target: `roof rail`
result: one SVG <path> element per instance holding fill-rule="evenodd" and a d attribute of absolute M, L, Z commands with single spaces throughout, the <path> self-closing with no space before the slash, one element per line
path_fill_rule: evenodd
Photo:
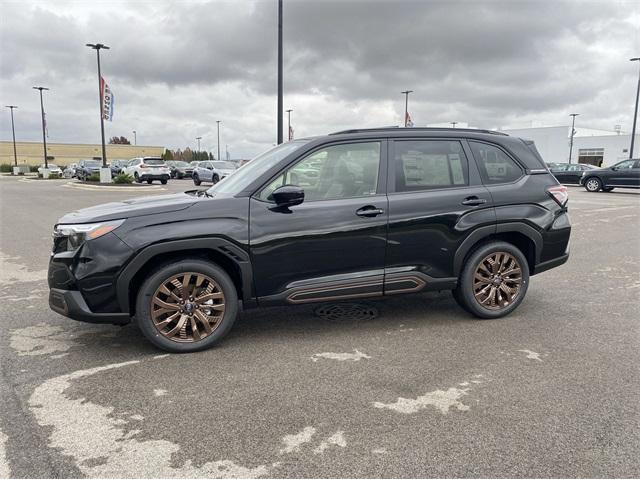
<path fill-rule="evenodd" d="M 456 131 L 492 134 L 504 136 L 509 136 L 508 134 L 501 132 L 492 130 L 468 128 L 434 127 L 410 127 L 405 129 L 408 131 Z M 358 129 L 350 129 L 331 133 L 328 135 L 333 135 L 350 134 L 383 131 L 397 131 L 401 129 L 397 126 L 390 126 L 384 127 Z M 404 131 L 405 127 L 400 130 Z"/>

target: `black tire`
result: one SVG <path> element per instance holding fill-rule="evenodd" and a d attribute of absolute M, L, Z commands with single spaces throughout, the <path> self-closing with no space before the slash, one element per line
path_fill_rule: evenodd
<path fill-rule="evenodd" d="M 166 179 L 162 179 L 161 182 L 161 184 L 166 185 L 168 182 L 168 180 Z"/>
<path fill-rule="evenodd" d="M 134 178 L 137 183 L 141 183 L 142 181 L 142 179 L 140 178 L 138 173 L 136 171 L 134 174 Z"/>
<path fill-rule="evenodd" d="M 599 192 L 602 187 L 602 181 L 597 177 L 588 177 L 584 182 L 584 186 L 587 192 Z"/>
<path fill-rule="evenodd" d="M 197 259 L 185 259 L 175 263 L 167 264 L 158 268 L 147 277 L 139 290 L 136 301 L 136 323 L 146 338 L 157 347 L 166 351 L 174 353 L 186 353 L 200 351 L 211 347 L 222 339 L 231 329 L 238 313 L 238 302 L 236 289 L 232 281 L 223 269 L 210 262 Z M 220 324 L 211 334 L 200 340 L 188 342 L 179 342 L 168 338 L 157 329 L 151 317 L 151 307 L 152 297 L 161 284 L 172 276 L 187 272 L 191 272 L 204 274 L 212 278 L 219 286 L 224 295 L 225 309 Z"/>
<path fill-rule="evenodd" d="M 479 246 L 468 258 L 462 269 L 456 289 L 453 293 L 454 299 L 468 312 L 481 319 L 495 319 L 508 315 L 519 306 L 526 294 L 529 282 L 529 270 L 528 263 L 523 253 L 515 246 L 509 243 L 500 241 L 493 241 Z M 504 306 L 497 306 L 493 309 L 483 306 L 474 295 L 474 279 L 476 271 L 485 258 L 496 253 L 506 253 L 511 256 L 520 268 L 520 288 L 511 302 Z"/>
<path fill-rule="evenodd" d="M 193 177 L 193 181 L 195 186 L 199 186 L 201 185 L 201 181 L 198 176 L 199 175 L 194 174 Z"/>
<path fill-rule="evenodd" d="M 147 184 L 151 185 L 153 182 L 153 180 L 149 179 L 145 181 L 148 183 Z"/>
<path fill-rule="evenodd" d="M 219 182 L 220 180 L 218 175 L 216 174 L 215 173 L 212 177 L 212 183 L 215 184 Z"/>
<path fill-rule="evenodd" d="M 614 190 L 614 187 L 603 187 L 602 190 L 604 192 L 610 192 Z"/>

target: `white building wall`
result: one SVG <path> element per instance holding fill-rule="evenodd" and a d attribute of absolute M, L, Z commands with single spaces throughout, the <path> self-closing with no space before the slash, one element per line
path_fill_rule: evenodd
<path fill-rule="evenodd" d="M 628 157 L 631 138 L 631 134 L 617 134 L 600 130 L 576 128 L 577 132 L 574 141 L 571 162 L 578 162 L 579 149 L 604 148 L 603 166 L 610 166 Z M 512 129 L 500 130 L 510 135 L 534 141 L 543 159 L 547 162 L 567 162 L 569 153 L 569 142 L 570 126 Z M 636 134 L 635 139 L 635 156 L 640 158 L 640 135 Z"/>

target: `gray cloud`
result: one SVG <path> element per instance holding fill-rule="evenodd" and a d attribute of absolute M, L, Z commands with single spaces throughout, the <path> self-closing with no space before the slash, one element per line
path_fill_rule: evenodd
<path fill-rule="evenodd" d="M 587 126 L 610 128 L 617 122 L 630 129 L 637 70 L 627 59 L 638 54 L 640 14 L 638 3 L 558 1 L 507 2 L 355 1 L 285 1 L 285 105 L 294 109 L 296 135 L 319 134 L 342 128 L 400 123 L 404 109 L 400 90 L 413 88 L 410 110 L 417 124 L 457 120 L 488 127 L 533 121 L 555 124 L 566 122 L 569 110 L 581 112 L 580 121 Z M 36 140 L 40 137 L 37 96 L 29 87 L 39 82 L 52 88 L 46 97 L 51 141 L 98 141 L 95 57 L 83 44 L 100 40 L 113 48 L 104 54 L 104 74 L 116 94 L 116 114 L 107 134 L 129 136 L 135 128 L 140 142 L 175 147 L 193 145 L 195 136 L 204 136 L 203 146 L 215 148 L 215 119 L 223 120 L 223 141 L 236 156 L 250 156 L 275 141 L 276 1 L 236 2 L 118 2 L 114 3 L 44 2 L 5 2 L 0 27 L 0 96 L 3 102 L 20 104 L 16 117 L 19 138 Z M 10 138 L 7 113 L 0 123 L 1 138 Z"/>

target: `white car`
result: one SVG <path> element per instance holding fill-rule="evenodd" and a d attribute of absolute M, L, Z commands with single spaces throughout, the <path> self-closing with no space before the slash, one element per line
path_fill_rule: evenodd
<path fill-rule="evenodd" d="M 76 175 L 76 168 L 78 167 L 77 163 L 71 163 L 63 170 L 63 174 L 64 178 L 74 178 Z"/>
<path fill-rule="evenodd" d="M 143 158 L 135 158 L 129 161 L 128 165 L 123 168 L 122 172 L 133 177 L 136 182 L 141 183 L 143 180 L 150 184 L 155 180 L 159 180 L 163 184 L 167 184 L 170 177 L 170 169 L 162 158 L 156 157 L 145 157 Z"/>
<path fill-rule="evenodd" d="M 48 163 L 48 169 L 51 175 L 52 174 L 56 174 L 60 176 L 62 176 L 62 170 L 56 165 L 52 163 Z M 42 175 L 45 168 L 45 164 L 41 164 L 41 166 L 37 169 L 39 175 Z"/>

